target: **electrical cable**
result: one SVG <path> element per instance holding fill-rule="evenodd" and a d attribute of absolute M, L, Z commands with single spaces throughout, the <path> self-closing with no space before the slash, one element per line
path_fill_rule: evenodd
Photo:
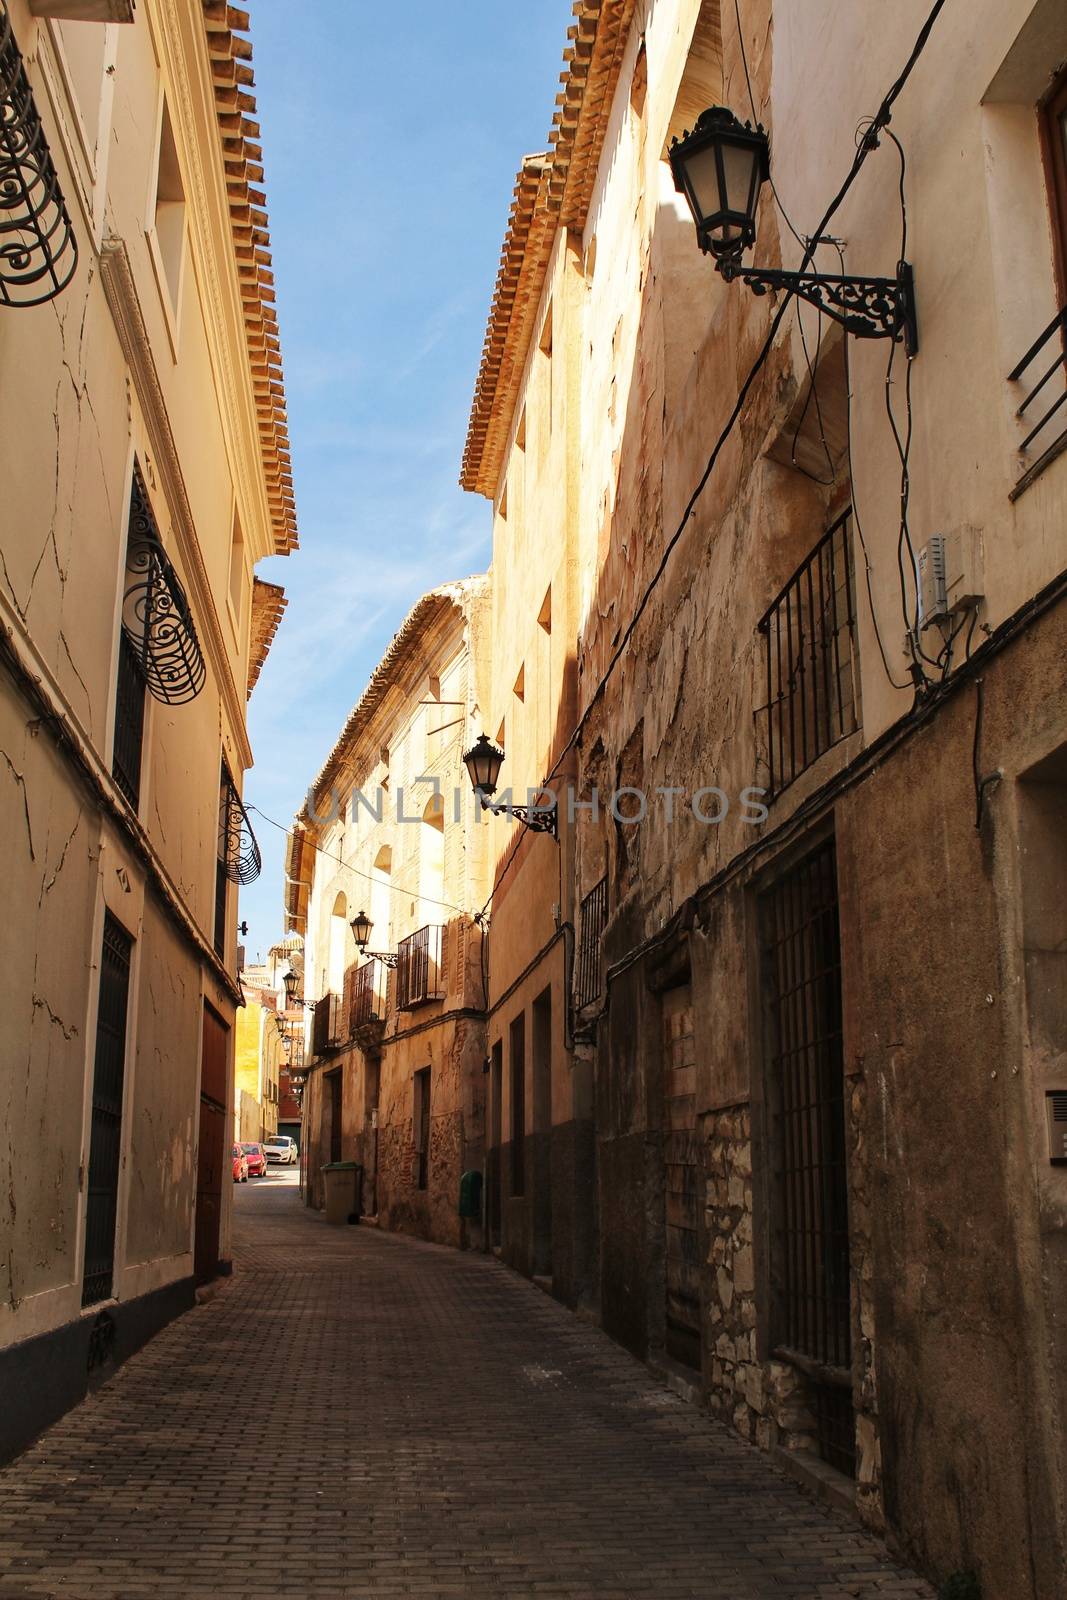
<path fill-rule="evenodd" d="M 710 456 L 673 532 L 601 677 L 544 782 L 547 787 L 559 770 L 560 764 L 579 739 L 584 728 L 630 642 L 654 592 L 658 586 L 743 409 L 758 376 L 768 358 L 794 294 L 787 287 L 774 314 L 766 336 L 711 451 Z M 845 199 L 869 155 L 878 145 L 878 133 L 888 125 L 893 107 L 907 83 L 947 0 L 935 0 L 914 42 L 906 62 L 885 95 L 860 142 L 850 168 L 807 244 L 798 270 L 802 272 L 809 268 L 816 246 Z M 484 911 L 493 900 L 491 894 Z"/>
<path fill-rule="evenodd" d="M 849 341 L 847 335 L 843 342 L 843 354 L 845 371 L 847 460 L 852 499 L 852 512 L 864 561 L 866 586 L 873 629 L 885 674 L 891 686 L 898 690 L 905 690 L 912 686 L 910 680 L 898 682 L 892 672 L 878 622 L 874 599 L 872 579 L 873 570 L 861 520 L 851 448 L 851 410 L 852 398 Z M 845 270 L 843 252 L 838 245 L 842 276 Z"/>
<path fill-rule="evenodd" d="M 400 884 L 384 883 L 382 879 L 376 878 L 344 861 L 342 857 L 313 843 L 303 834 L 303 842 L 310 845 L 316 853 L 340 865 L 353 876 L 361 878 L 380 889 L 384 887 L 391 893 L 422 900 L 426 904 L 430 904 L 454 911 L 461 915 L 474 915 L 464 908 L 448 901 L 431 896 L 422 895 Z M 246 810 L 253 812 L 267 823 L 288 836 L 292 829 L 269 816 L 257 806 L 245 801 Z"/>
<path fill-rule="evenodd" d="M 818 485 L 828 487 L 836 482 L 837 477 L 830 449 L 826 438 L 816 379 L 819 356 L 821 350 L 823 313 L 820 307 L 817 313 L 817 333 L 815 359 L 813 364 L 807 343 L 802 304 L 797 302 L 797 323 L 809 379 L 809 389 L 794 433 L 791 451 L 791 466 Z M 797 441 L 813 397 L 821 442 L 831 476 L 827 480 L 804 468 L 796 459 Z M 734 0 L 738 39 L 753 122 L 759 127 L 759 117 L 753 94 L 738 0 Z M 793 223 L 778 192 L 772 173 L 768 172 L 768 181 L 779 212 L 797 243 L 803 248 L 809 244 Z"/>

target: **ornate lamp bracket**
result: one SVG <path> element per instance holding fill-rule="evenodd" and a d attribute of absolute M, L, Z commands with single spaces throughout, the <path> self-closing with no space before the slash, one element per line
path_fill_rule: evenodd
<path fill-rule="evenodd" d="M 376 960 L 392 971 L 396 969 L 398 957 L 396 952 L 382 952 L 366 951 L 362 953 L 366 961 Z"/>
<path fill-rule="evenodd" d="M 888 337 L 904 344 L 908 356 L 914 356 L 919 350 L 912 267 L 905 261 L 899 262 L 896 278 L 872 278 L 747 267 L 735 258 L 722 258 L 716 264 L 725 281 L 742 280 L 759 296 L 773 290 L 785 290 L 813 305 L 856 337 L 869 338 Z"/>
<path fill-rule="evenodd" d="M 521 806 L 493 802 L 479 791 L 479 797 L 482 807 L 496 815 L 506 816 L 522 823 L 532 832 L 546 833 L 558 840 L 558 804 L 554 803 L 551 807 Z"/>

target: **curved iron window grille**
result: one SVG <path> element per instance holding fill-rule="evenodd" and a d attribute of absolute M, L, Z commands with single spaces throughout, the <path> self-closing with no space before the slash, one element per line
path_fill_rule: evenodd
<path fill-rule="evenodd" d="M 220 811 L 219 846 L 219 860 L 226 876 L 230 881 L 243 886 L 249 885 L 259 877 L 262 865 L 260 850 L 244 806 L 231 779 L 224 774 Z"/>
<path fill-rule="evenodd" d="M 5 1 L 0 0 L 0 304 L 18 307 L 39 305 L 57 296 L 71 281 L 78 261 L 77 243 Z"/>
<path fill-rule="evenodd" d="M 135 466 L 131 501 L 126 563 L 127 585 L 123 599 L 122 628 L 136 653 L 138 665 L 154 698 L 175 706 L 193 700 L 200 692 L 206 680 L 206 668 L 185 591 L 161 543 L 139 468 Z"/>

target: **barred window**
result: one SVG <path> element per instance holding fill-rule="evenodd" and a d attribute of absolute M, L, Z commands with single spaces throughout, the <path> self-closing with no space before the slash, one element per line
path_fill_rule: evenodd
<path fill-rule="evenodd" d="M 575 990 L 575 1004 L 580 1009 L 595 1000 L 600 992 L 600 952 L 602 935 L 607 919 L 607 879 L 605 875 L 581 901 L 578 957 Z"/>
<path fill-rule="evenodd" d="M 760 621 L 766 685 L 765 715 L 770 794 L 779 794 L 832 745 L 858 729 L 859 719 L 855 681 L 856 643 L 849 509 L 838 519 L 791 578 Z"/>

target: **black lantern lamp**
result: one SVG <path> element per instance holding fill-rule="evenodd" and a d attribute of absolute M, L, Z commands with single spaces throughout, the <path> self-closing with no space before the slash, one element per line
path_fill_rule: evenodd
<path fill-rule="evenodd" d="M 387 967 L 395 968 L 397 961 L 396 952 L 376 952 L 366 950 L 374 924 L 362 909 L 356 917 L 352 919 L 350 924 L 357 950 L 368 959 L 378 960 Z"/>
<path fill-rule="evenodd" d="M 483 731 L 472 747 L 463 756 L 474 790 L 483 809 L 498 815 L 507 815 L 521 822 L 532 831 L 549 833 L 558 840 L 558 806 L 555 801 L 549 806 L 521 806 L 493 803 L 490 798 L 496 791 L 500 770 L 504 760 L 504 752 L 494 745 Z"/>
<path fill-rule="evenodd" d="M 909 357 L 918 351 L 912 270 L 908 262 L 899 262 L 895 279 L 762 269 L 742 265 L 742 254 L 755 243 L 758 193 L 770 173 L 768 136 L 762 126 L 740 122 L 726 107 L 711 107 L 700 115 L 693 130 L 672 141 L 669 157 L 677 191 L 684 195 L 692 213 L 701 250 L 714 255 L 718 269 L 727 282 L 739 277 L 761 296 L 772 289 L 782 289 L 812 304 L 859 338 L 889 337 L 904 344 Z"/>
<path fill-rule="evenodd" d="M 500 770 L 504 760 L 504 752 L 492 743 L 484 731 L 478 738 L 474 746 L 464 754 L 463 759 L 476 793 L 483 796 L 491 796 L 495 793 Z"/>
<path fill-rule="evenodd" d="M 760 188 L 769 175 L 769 147 L 764 129 L 741 123 L 726 107 L 712 107 L 701 114 L 693 131 L 672 142 L 670 157 L 676 188 L 684 194 L 695 219 L 700 247 L 720 260 L 738 257 L 755 242 L 757 205 Z"/>
<path fill-rule="evenodd" d="M 312 1010 L 316 1007 L 314 1002 L 298 998 L 297 993 L 301 980 L 296 971 L 290 966 L 282 978 L 286 997 L 286 1008 L 290 1009 L 301 1004 L 305 1009 Z"/>

